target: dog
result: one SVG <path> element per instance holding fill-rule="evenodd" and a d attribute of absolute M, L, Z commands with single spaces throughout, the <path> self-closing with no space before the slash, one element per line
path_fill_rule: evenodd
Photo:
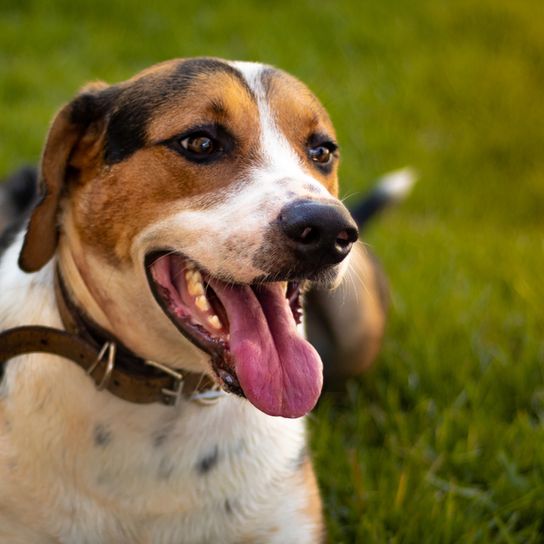
<path fill-rule="evenodd" d="M 198 57 L 160 63 L 119 84 L 92 83 L 56 114 L 48 133 L 39 170 L 39 187 L 30 216 L 15 222 L 2 234 L 0 265 L 0 355 L 6 363 L 0 391 L 0 541 L 15 543 L 317 543 L 325 538 L 321 500 L 306 441 L 304 417 L 316 404 L 322 387 L 322 365 L 317 351 L 302 337 L 304 291 L 336 287 L 349 267 L 352 246 L 364 261 L 356 223 L 338 197 L 338 147 L 331 119 L 314 95 L 294 77 L 267 65 Z"/>

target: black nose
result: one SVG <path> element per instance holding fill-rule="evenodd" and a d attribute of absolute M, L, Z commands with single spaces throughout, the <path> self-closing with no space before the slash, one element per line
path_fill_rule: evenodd
<path fill-rule="evenodd" d="M 287 205 L 281 211 L 279 219 L 282 230 L 292 242 L 298 258 L 320 266 L 336 264 L 342 261 L 349 253 L 352 245 L 358 238 L 358 230 L 356 224 L 346 208 L 341 205 L 333 204 L 326 204 L 309 200 L 300 200 Z"/>

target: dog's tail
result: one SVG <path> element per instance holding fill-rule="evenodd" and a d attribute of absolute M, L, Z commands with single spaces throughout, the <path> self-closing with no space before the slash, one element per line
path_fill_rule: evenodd
<path fill-rule="evenodd" d="M 370 219 L 383 210 L 388 207 L 403 200 L 409 194 L 417 179 L 417 175 L 416 171 L 409 167 L 390 172 L 379 178 L 375 187 L 366 194 L 360 202 L 350 206 L 350 211 L 361 231 L 365 228 Z"/>
<path fill-rule="evenodd" d="M 33 166 L 24 166 L 13 173 L 0 183 L 0 232 L 9 225 L 16 221 L 22 216 L 26 215 L 34 203 L 37 197 L 37 168 Z"/>

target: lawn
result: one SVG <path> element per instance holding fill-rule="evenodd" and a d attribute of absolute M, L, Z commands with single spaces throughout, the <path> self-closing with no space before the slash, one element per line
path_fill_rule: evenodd
<path fill-rule="evenodd" d="M 263 61 L 283 67 L 308 83 L 327 106 L 338 129 L 343 159 L 341 174 L 344 194 L 356 198 L 380 173 L 410 164 L 419 170 L 420 180 L 410 198 L 401 206 L 377 220 L 367 232 L 365 239 L 382 261 L 390 280 L 393 302 L 383 350 L 373 370 L 350 385 L 343 398 L 324 398 L 310 420 L 314 457 L 324 495 L 331 543 L 544 542 L 544 87 L 544 4 L 539 0 L 414 0 L 310 2 L 276 1 L 169 2 L 0 0 L 0 174 L 38 157 L 47 125 L 54 111 L 87 80 L 117 81 L 154 62 L 177 56 L 208 55 Z"/>

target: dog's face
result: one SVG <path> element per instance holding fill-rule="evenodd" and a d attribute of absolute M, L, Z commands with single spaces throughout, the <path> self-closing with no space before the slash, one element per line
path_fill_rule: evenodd
<path fill-rule="evenodd" d="M 256 407 L 270 414 L 297 418 L 314 406 L 321 388 L 321 363 L 316 352 L 299 334 L 301 288 L 307 280 L 334 284 L 358 232 L 345 207 L 336 199 L 338 153 L 333 127 L 323 107 L 304 85 L 291 76 L 267 66 L 210 59 L 174 60 L 152 67 L 127 82 L 110 87 L 100 84 L 86 90 L 60 112 L 52 126 L 42 161 L 42 180 L 47 194 L 32 216 L 20 262 L 24 270 L 36 270 L 49 259 L 57 244 L 55 224 L 60 222 L 60 266 L 77 299 L 99 322 L 140 356 L 196 371 L 209 371 L 225 388 L 245 395 Z"/>

